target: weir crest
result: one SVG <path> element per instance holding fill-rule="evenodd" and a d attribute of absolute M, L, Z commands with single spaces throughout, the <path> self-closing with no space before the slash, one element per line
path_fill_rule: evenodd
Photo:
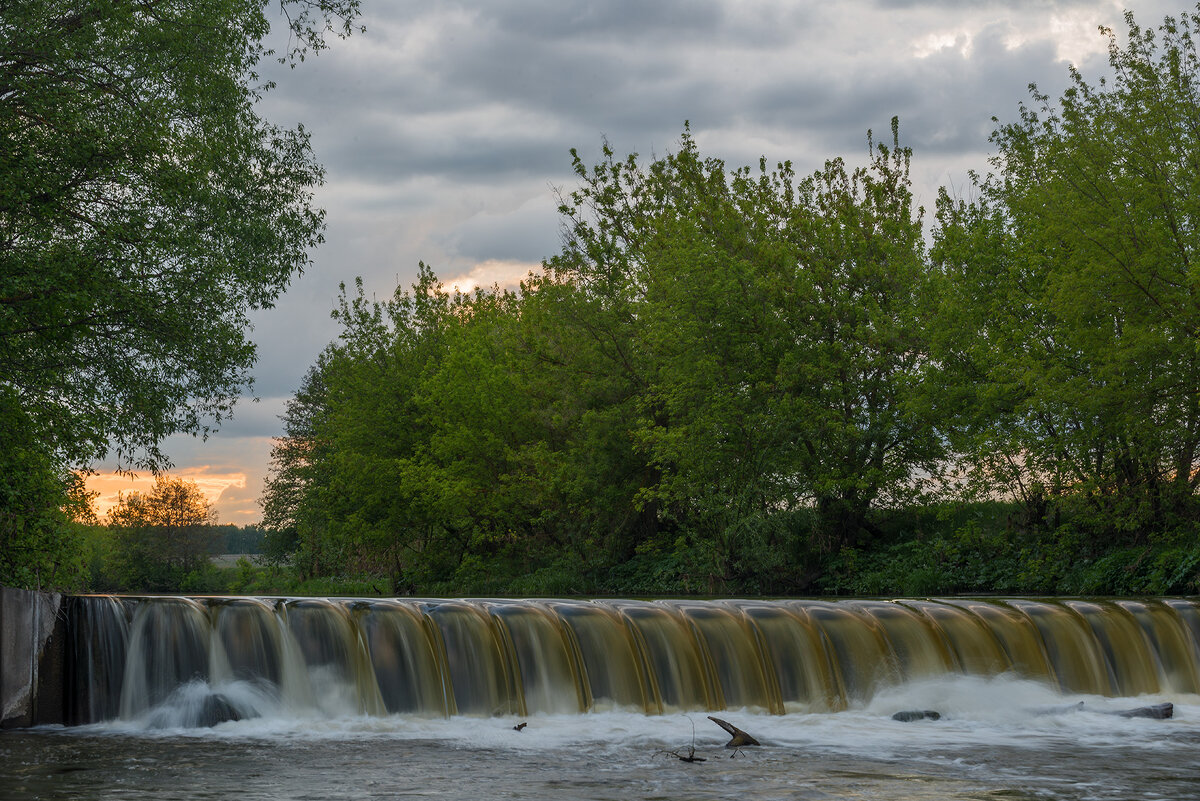
<path fill-rule="evenodd" d="M 1043 682 L 1065 693 L 1130 696 L 1152 693 L 1200 694 L 1200 602 L 1190 599 L 1126 600 L 787 600 L 649 601 L 216 598 L 80 596 L 67 601 L 67 723 L 128 719 L 164 726 L 196 726 L 283 710 L 314 714 L 517 715 L 625 710 L 649 714 L 745 708 L 768 713 L 833 712 L 866 704 L 884 688 L 949 675 L 992 677 L 1006 675 Z"/>

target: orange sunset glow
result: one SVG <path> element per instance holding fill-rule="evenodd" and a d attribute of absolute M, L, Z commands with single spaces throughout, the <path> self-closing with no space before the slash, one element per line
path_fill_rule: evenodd
<path fill-rule="evenodd" d="M 127 495 L 132 492 L 149 492 L 154 486 L 154 475 L 145 471 L 132 476 L 113 473 L 90 475 L 85 481 L 88 490 L 99 493 L 93 504 L 99 517 L 103 520 L 110 509 L 116 505 L 121 494 Z M 245 489 L 247 484 L 247 475 L 241 472 L 218 472 L 206 465 L 181 469 L 173 473 L 177 477 L 194 482 L 211 505 L 216 504 L 226 490 L 230 488 Z M 219 520 L 219 522 L 239 523 L 239 520 Z"/>

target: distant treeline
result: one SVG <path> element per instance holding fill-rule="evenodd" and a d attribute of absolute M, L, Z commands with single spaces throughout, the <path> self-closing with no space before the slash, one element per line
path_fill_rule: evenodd
<path fill-rule="evenodd" d="M 132 524 L 89 525 L 77 527 L 81 556 L 80 578 L 73 588 L 101 592 L 174 592 L 219 593 L 231 591 L 239 573 L 235 570 L 221 569 L 212 559 L 220 554 L 256 557 L 262 553 L 267 531 L 257 525 L 239 526 L 231 524 L 187 523 L 173 525 L 139 522 Z"/>
<path fill-rule="evenodd" d="M 381 302 L 345 286 L 335 313 L 343 331 L 314 364 L 289 407 L 264 499 L 271 551 L 309 580 L 349 575 L 386 577 L 389 592 L 565 594 L 912 592 L 1194 592 L 1200 573 L 1200 158 L 1198 59 L 1191 16 L 1151 34 L 1130 22 L 1128 44 L 1112 43 L 1112 78 L 1092 86 L 1080 75 L 1057 103 L 1035 91 L 1016 122 L 996 128 L 991 173 L 976 176 L 967 200 L 942 191 L 930 218 L 912 202 L 909 149 L 901 145 L 897 122 L 885 142 L 868 135 L 869 160 L 856 169 L 835 158 L 811 175 L 798 175 L 789 163 L 734 169 L 702 154 L 686 128 L 676 153 L 648 163 L 609 151 L 594 167 L 575 157 L 578 187 L 563 196 L 564 248 L 516 289 L 448 293 L 424 264 L 414 285 Z"/>
<path fill-rule="evenodd" d="M 260 525 L 254 524 L 242 526 L 231 524 L 219 524 L 212 526 L 219 538 L 215 552 L 221 554 L 236 554 L 255 555 L 262 554 L 266 536 L 266 531 Z"/>

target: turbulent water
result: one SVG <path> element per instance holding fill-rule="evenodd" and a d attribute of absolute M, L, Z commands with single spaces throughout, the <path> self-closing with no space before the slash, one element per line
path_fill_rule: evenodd
<path fill-rule="evenodd" d="M 1127 699 L 1063 693 L 1044 683 L 1006 677 L 977 678 L 958 675 L 881 690 L 867 703 L 842 712 L 770 714 L 731 710 L 715 713 L 756 736 L 763 745 L 732 752 L 723 747 L 729 736 L 699 712 L 652 715 L 622 711 L 490 717 L 369 716 L 312 710 L 302 713 L 260 697 L 263 717 L 222 723 L 211 728 L 174 728 L 162 717 L 0 733 L 0 799 L 92 800 L 193 799 L 392 799 L 414 797 L 456 799 L 888 799 L 1195 799 L 1200 795 L 1200 696 L 1162 694 Z M 1121 717 L 1110 713 L 1160 701 L 1175 702 L 1175 717 L 1165 720 Z M 941 719 L 901 723 L 890 718 L 895 711 L 938 710 Z M 235 683 L 217 689 L 233 696 L 255 690 Z M 676 757 L 692 754 L 706 761 L 684 762 Z"/>
<path fill-rule="evenodd" d="M 1061 799 L 1109 801 L 1200 799 L 1200 601 L 1193 599 L 1098 600 L 703 601 L 604 601 L 98 598 L 77 598 L 69 615 L 67 719 L 84 725 L 0 733 L 0 800 L 107 801 L 230 799 L 547 799 Z M 711 713 L 750 733 L 762 744 L 731 751 Z M 1167 702 L 1175 704 L 1170 719 L 1120 716 L 1121 712 Z M 938 716 L 903 723 L 894 713 L 937 712 Z"/>

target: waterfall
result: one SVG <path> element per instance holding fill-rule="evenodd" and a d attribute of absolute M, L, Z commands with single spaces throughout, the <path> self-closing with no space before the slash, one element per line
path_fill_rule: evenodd
<path fill-rule="evenodd" d="M 1132 600 L 789 600 L 655 601 L 176 598 L 82 596 L 73 600 L 69 619 L 72 722 L 81 723 L 119 718 L 166 726 L 194 726 L 263 715 L 518 715 L 623 710 L 649 714 L 739 708 L 773 713 L 837 711 L 864 705 L 885 688 L 943 676 L 1014 677 L 1042 682 L 1064 693 L 1127 696 L 1155 693 L 1200 693 L 1200 602 L 1188 599 Z"/>

